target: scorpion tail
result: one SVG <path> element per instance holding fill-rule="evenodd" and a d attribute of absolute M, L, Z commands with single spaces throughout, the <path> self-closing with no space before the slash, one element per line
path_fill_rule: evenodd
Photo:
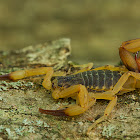
<path fill-rule="evenodd" d="M 46 110 L 39 108 L 39 112 L 43 113 L 41 114 L 46 114 L 56 116 L 69 116 L 67 115 L 66 115 L 64 111 L 65 111 L 65 109 L 59 110 Z"/>

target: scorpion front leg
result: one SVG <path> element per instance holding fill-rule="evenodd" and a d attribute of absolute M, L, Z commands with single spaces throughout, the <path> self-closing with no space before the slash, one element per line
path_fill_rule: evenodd
<path fill-rule="evenodd" d="M 51 67 L 43 67 L 34 69 L 26 70 L 21 70 L 13 72 L 9 73 L 11 74 L 4 75 L 0 75 L 0 80 L 11 80 L 15 81 L 21 79 L 31 76 L 37 75 L 41 75 L 46 74 L 46 75 L 42 84 L 46 89 L 50 90 L 52 87 L 51 79 L 54 73 L 53 68 Z"/>
<path fill-rule="evenodd" d="M 75 105 L 71 105 L 67 108 L 63 110 L 62 109 L 61 111 L 61 115 L 66 116 L 64 115 L 73 116 L 78 115 L 83 113 L 91 107 L 95 102 L 96 101 L 95 98 L 91 97 L 90 96 L 85 86 L 81 85 L 76 85 L 72 86 L 61 91 L 58 87 L 52 94 L 53 98 L 56 99 L 70 97 L 76 96 L 76 102 L 79 103 Z M 53 113 L 51 114 L 50 111 L 50 110 L 47 110 L 39 109 L 40 112 L 46 114 L 55 115 L 54 114 L 57 116 L 57 115 L 60 116 L 60 111 L 58 110 L 51 111 Z M 63 111 L 63 114 L 62 112 Z"/>

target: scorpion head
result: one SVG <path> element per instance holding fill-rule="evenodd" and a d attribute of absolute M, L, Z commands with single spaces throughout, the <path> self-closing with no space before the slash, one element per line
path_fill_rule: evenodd
<path fill-rule="evenodd" d="M 73 76 L 57 76 L 59 77 L 54 77 L 56 78 L 52 80 L 52 87 L 55 88 L 59 87 L 60 88 L 67 88 L 74 84 L 74 80 Z"/>
<path fill-rule="evenodd" d="M 58 82 L 57 78 L 54 78 L 53 76 L 52 83 L 52 88 L 55 89 L 58 87 Z"/>

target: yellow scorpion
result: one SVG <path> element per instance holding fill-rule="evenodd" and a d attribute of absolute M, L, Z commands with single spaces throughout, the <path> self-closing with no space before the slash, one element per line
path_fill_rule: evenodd
<path fill-rule="evenodd" d="M 97 120 L 88 128 L 88 132 L 93 128 L 99 123 L 105 120 L 112 110 L 116 104 L 117 100 L 117 95 L 118 95 L 135 90 L 136 88 L 140 88 L 140 58 L 138 58 L 138 53 L 140 50 L 140 39 L 133 39 L 135 40 L 130 40 L 122 43 L 121 47 L 119 49 L 119 54 L 122 61 L 125 66 L 124 68 L 120 67 L 106 66 L 90 69 L 92 66 L 87 70 L 82 70 L 78 72 L 71 75 L 59 76 L 55 76 L 54 77 L 55 73 L 52 67 L 43 67 L 35 69 L 25 70 L 16 71 L 6 75 L 1 75 L 0 78 L 2 81 L 7 79 L 15 81 L 27 77 L 35 75 L 41 75 L 45 74 L 44 80 L 42 84 L 44 88 L 52 91 L 52 97 L 55 99 L 72 97 L 76 100 L 76 104 L 68 106 L 69 107 L 59 110 L 46 110 L 39 108 L 39 110 L 41 113 L 59 116 L 73 116 L 78 115 L 83 113 L 96 103 L 96 99 L 101 99 L 110 100 L 110 101 L 105 110 L 104 115 Z M 134 56 L 130 53 L 135 53 L 135 58 Z"/>

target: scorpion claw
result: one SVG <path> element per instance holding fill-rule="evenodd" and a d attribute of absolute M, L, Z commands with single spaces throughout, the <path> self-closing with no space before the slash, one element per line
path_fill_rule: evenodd
<path fill-rule="evenodd" d="M 41 114 L 46 114 L 56 116 L 69 116 L 65 114 L 65 109 L 59 110 L 46 110 L 39 108 L 39 112 L 43 113 Z"/>
<path fill-rule="evenodd" d="M 10 75 L 11 74 L 8 74 L 4 75 L 0 75 L 0 80 L 11 80 Z"/>

